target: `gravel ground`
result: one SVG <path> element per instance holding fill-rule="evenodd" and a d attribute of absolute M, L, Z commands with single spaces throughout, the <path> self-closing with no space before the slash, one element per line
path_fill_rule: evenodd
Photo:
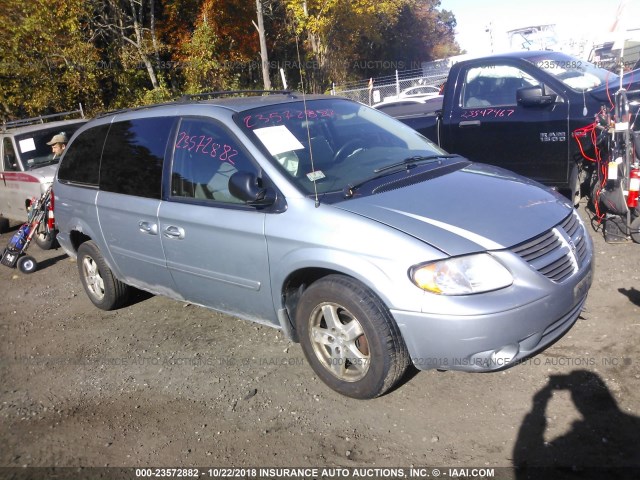
<path fill-rule="evenodd" d="M 183 303 L 142 294 L 129 306 L 109 313 L 96 309 L 85 295 L 78 278 L 75 263 L 60 250 L 42 251 L 34 245 L 28 251 L 39 261 L 39 269 L 29 276 L 1 265 L 0 342 L 0 476 L 11 479 L 19 471 L 7 467 L 354 467 L 408 467 L 499 468 L 517 464 L 572 467 L 580 479 L 592 467 L 634 467 L 638 470 L 614 470 L 620 479 L 629 473 L 640 479 L 640 341 L 640 244 L 606 244 L 600 232 L 591 231 L 595 243 L 596 271 L 586 310 L 567 336 L 526 363 L 499 373 L 410 372 L 399 387 L 381 398 L 359 402 L 336 394 L 315 378 L 298 345 L 287 340 L 279 331 Z M 48 473 L 34 469 L 21 469 L 23 477 L 50 477 Z M 525 478 L 522 471 L 496 470 L 505 478 Z M 2 247 L 8 242 L 11 232 L 0 236 Z"/>

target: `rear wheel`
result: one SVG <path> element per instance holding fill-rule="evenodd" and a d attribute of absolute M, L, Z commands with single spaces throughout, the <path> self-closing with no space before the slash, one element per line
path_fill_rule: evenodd
<path fill-rule="evenodd" d="M 78 248 L 77 264 L 81 281 L 86 292 L 92 302 L 99 308 L 105 310 L 112 310 L 122 306 L 127 299 L 130 291 L 130 287 L 116 279 L 109 267 L 107 265 L 96 244 L 92 241 L 87 241 Z"/>
<path fill-rule="evenodd" d="M 631 230 L 631 236 L 632 240 L 636 243 L 640 243 L 640 207 L 635 208 L 635 218 L 632 222 L 630 226 Z"/>
<path fill-rule="evenodd" d="M 46 217 L 39 225 L 35 235 L 35 241 L 39 248 L 43 250 L 48 250 L 54 247 L 56 243 L 56 236 L 55 232 L 48 229 L 45 223 L 46 221 Z"/>
<path fill-rule="evenodd" d="M 3 217 L 0 217 L 0 234 L 7 232 L 10 226 L 10 223 L 8 219 Z"/>
<path fill-rule="evenodd" d="M 402 377 L 409 363 L 407 350 L 394 319 L 382 301 L 368 288 L 356 280 L 342 275 L 330 275 L 314 283 L 304 292 L 296 309 L 296 324 L 303 351 L 312 368 L 322 381 L 337 392 L 350 397 L 362 399 L 374 398 L 385 393 Z"/>

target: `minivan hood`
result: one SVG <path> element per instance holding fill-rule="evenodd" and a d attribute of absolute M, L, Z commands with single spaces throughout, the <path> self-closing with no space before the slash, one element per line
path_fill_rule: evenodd
<path fill-rule="evenodd" d="M 555 192 L 535 182 L 498 167 L 474 163 L 458 171 L 391 191 L 347 200 L 333 206 L 375 220 L 421 240 L 452 256 L 488 250 L 497 250 L 510 247 L 541 234 L 561 222 L 573 210 L 568 200 Z"/>

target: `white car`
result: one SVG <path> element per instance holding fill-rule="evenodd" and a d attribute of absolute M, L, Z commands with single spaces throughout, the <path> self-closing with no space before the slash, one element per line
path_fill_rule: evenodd
<path fill-rule="evenodd" d="M 423 96 L 436 96 L 440 94 L 440 88 L 436 86 L 428 85 L 420 85 L 411 87 L 404 90 L 399 94 L 398 98 L 422 97 Z"/>

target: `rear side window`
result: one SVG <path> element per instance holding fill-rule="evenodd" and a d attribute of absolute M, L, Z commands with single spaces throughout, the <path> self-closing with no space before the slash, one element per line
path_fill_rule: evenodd
<path fill-rule="evenodd" d="M 110 126 L 106 124 L 89 129 L 80 134 L 69 146 L 66 151 L 58 171 L 58 179 L 62 182 L 66 182 L 97 186 L 99 182 L 99 173 L 100 157 L 106 136 Z"/>
<path fill-rule="evenodd" d="M 174 117 L 159 117 L 155 118 L 145 118 L 113 123 L 109 132 L 108 138 L 104 148 L 100 170 L 100 190 L 157 199 L 161 198 L 162 169 L 164 156 L 168 140 L 174 121 Z"/>

